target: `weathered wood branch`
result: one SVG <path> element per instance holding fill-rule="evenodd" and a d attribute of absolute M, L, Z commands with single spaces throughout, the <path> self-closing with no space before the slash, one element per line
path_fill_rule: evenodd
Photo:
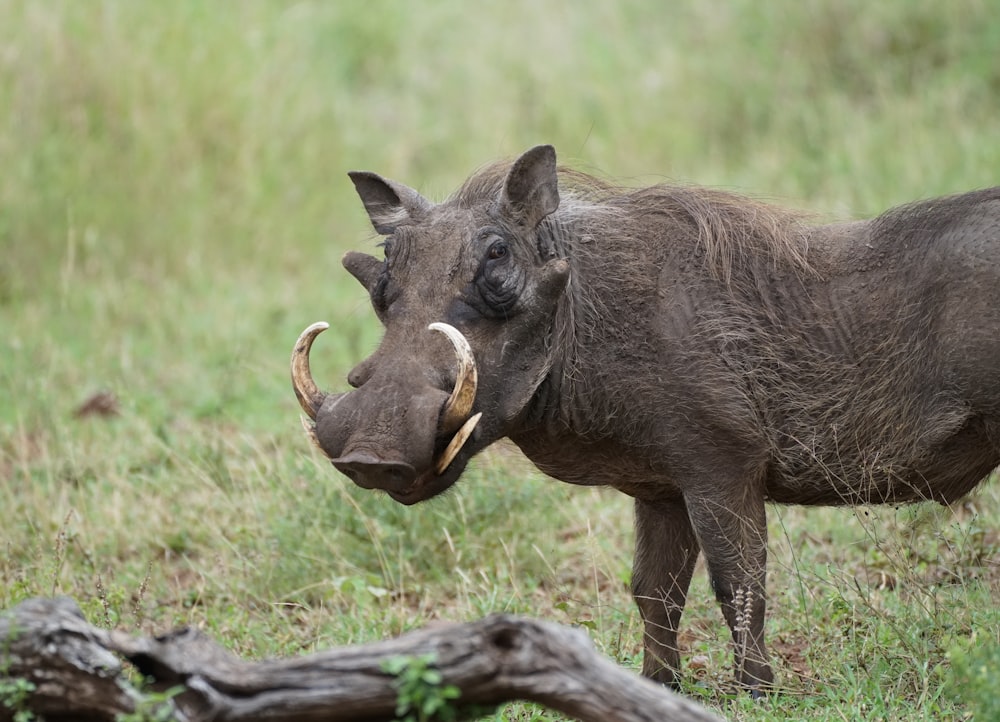
<path fill-rule="evenodd" d="M 398 693 L 396 677 L 384 670 L 386 660 L 433 655 L 433 668 L 441 673 L 441 685 L 455 686 L 461 695 L 454 703 L 463 718 L 512 700 L 533 701 L 586 722 L 710 721 L 720 719 L 699 705 L 623 669 L 598 654 L 583 631 L 546 622 L 497 614 L 473 623 L 445 625 L 416 631 L 395 639 L 323 652 L 303 657 L 250 662 L 239 659 L 197 630 L 181 629 L 153 639 L 90 626 L 72 599 L 31 599 L 0 615 L 0 681 L 27 680 L 35 688 L 15 704 L 52 722 L 72 719 L 111 722 L 117 714 L 133 712 L 143 697 L 126 681 L 118 654 L 153 682 L 153 690 L 181 689 L 172 699 L 174 720 L 192 722 L 215 720 L 360 721 L 394 719 Z M 13 720 L 10 695 L 0 707 L 0 721 Z"/>

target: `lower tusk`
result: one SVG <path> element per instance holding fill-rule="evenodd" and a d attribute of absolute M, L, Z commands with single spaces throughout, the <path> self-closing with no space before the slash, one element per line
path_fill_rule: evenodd
<path fill-rule="evenodd" d="M 440 457 L 436 460 L 434 470 L 437 475 L 442 475 L 454 459 L 471 435 L 482 415 L 481 411 L 468 419 L 456 433 Z"/>
<path fill-rule="evenodd" d="M 322 448 L 317 437 L 315 423 L 309 419 L 306 415 L 302 414 L 300 417 L 303 429 L 311 442 L 314 446 L 326 455 L 326 453 Z"/>

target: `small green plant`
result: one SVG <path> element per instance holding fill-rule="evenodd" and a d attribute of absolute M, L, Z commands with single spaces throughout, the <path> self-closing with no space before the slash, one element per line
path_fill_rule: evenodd
<path fill-rule="evenodd" d="M 37 686 L 29 680 L 21 677 L 0 677 L 0 705 L 14 712 L 12 718 L 13 722 L 31 722 L 36 719 L 34 713 L 24 706 Z"/>
<path fill-rule="evenodd" d="M 382 670 L 396 677 L 395 685 L 398 692 L 395 714 L 404 722 L 427 722 L 432 719 L 446 722 L 456 719 L 456 711 L 451 702 L 460 697 L 461 692 L 455 685 L 442 685 L 443 677 L 440 671 L 434 668 L 436 656 L 432 653 L 415 656 L 395 656 L 388 659 L 382 664 Z"/>
<path fill-rule="evenodd" d="M 0 643 L 0 699 L 0 706 L 7 708 L 13 712 L 12 718 L 13 722 L 30 722 L 35 719 L 35 714 L 25 706 L 31 695 L 36 690 L 36 685 L 28 679 L 10 675 L 11 660 L 10 647 L 19 633 L 15 620 L 10 618 L 7 635 Z"/>
<path fill-rule="evenodd" d="M 116 715 L 116 722 L 172 722 L 177 719 L 174 706 L 171 700 L 185 689 L 181 686 L 176 686 L 161 692 L 143 691 L 142 697 L 138 700 L 134 711 L 130 713 Z"/>

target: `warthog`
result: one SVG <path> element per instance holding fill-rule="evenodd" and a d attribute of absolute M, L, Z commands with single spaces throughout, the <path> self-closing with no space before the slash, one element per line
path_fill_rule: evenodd
<path fill-rule="evenodd" d="M 384 259 L 351 251 L 342 263 L 366 289 L 386 332 L 379 348 L 348 374 L 348 393 L 323 393 L 311 378 L 307 355 L 323 323 L 303 331 L 292 354 L 292 379 L 310 435 L 336 468 L 363 488 L 381 489 L 405 505 L 431 498 L 454 485 L 473 455 L 507 436 L 547 475 L 575 484 L 612 486 L 635 498 L 636 547 L 631 588 L 645 623 L 644 675 L 675 685 L 679 667 L 677 631 L 697 556 L 704 552 L 713 588 L 734 639 L 737 681 L 756 695 L 773 681 L 763 637 L 765 610 L 766 502 L 831 505 L 933 500 L 947 505 L 968 492 L 1000 464 L 1000 187 L 906 205 L 866 221 L 813 226 L 794 213 L 719 190 L 669 185 L 626 190 L 557 166 L 552 146 L 540 146 L 476 173 L 447 201 L 435 205 L 410 188 L 367 171 L 349 174 L 385 249 Z"/>

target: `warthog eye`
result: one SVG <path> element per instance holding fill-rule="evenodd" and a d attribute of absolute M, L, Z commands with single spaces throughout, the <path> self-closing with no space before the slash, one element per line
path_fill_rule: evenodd
<path fill-rule="evenodd" d="M 501 259 L 507 256 L 509 252 L 508 244 L 504 241 L 497 241 L 490 246 L 487 252 L 487 258 L 491 260 L 496 260 Z"/>
<path fill-rule="evenodd" d="M 517 263 L 516 247 L 512 243 L 513 239 L 502 236 L 503 231 L 497 228 L 487 227 L 479 231 L 472 243 L 483 249 L 480 264 L 470 286 L 463 294 L 463 302 L 477 311 L 478 315 L 489 318 L 508 319 L 517 302 L 523 285 L 523 273 Z"/>
<path fill-rule="evenodd" d="M 378 314 L 384 314 L 387 309 L 386 290 L 388 283 L 388 274 L 384 269 L 378 277 L 375 284 L 370 294 L 373 305 Z"/>

